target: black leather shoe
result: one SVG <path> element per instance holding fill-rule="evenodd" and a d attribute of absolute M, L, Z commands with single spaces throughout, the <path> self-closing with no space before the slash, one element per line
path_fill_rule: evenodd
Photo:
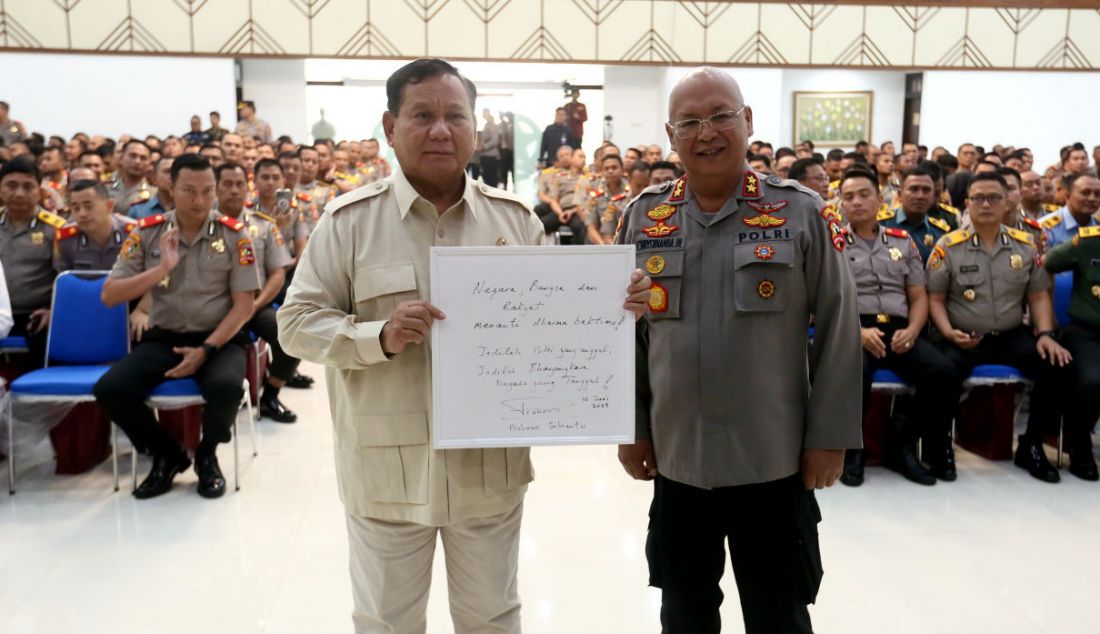
<path fill-rule="evenodd" d="M 863 484 L 864 480 L 865 454 L 864 450 L 848 450 L 845 452 L 843 473 L 840 479 L 843 484 L 853 487 L 857 487 Z"/>
<path fill-rule="evenodd" d="M 1017 450 L 1013 462 L 1019 467 L 1028 471 L 1031 476 L 1039 480 L 1050 483 L 1056 483 L 1060 481 L 1060 475 L 1057 470 L 1048 460 L 1043 449 L 1041 442 L 1029 439 L 1024 436 L 1020 436 Z"/>
<path fill-rule="evenodd" d="M 300 389 L 307 389 L 311 388 L 314 382 L 314 378 L 297 373 L 285 383 L 285 387 Z"/>
<path fill-rule="evenodd" d="M 216 455 L 212 453 L 208 456 L 196 457 L 195 470 L 199 478 L 198 491 L 200 496 L 211 499 L 220 497 L 225 493 L 226 483 L 219 466 Z"/>
<path fill-rule="evenodd" d="M 940 480 L 951 482 L 957 480 L 957 470 L 954 453 L 950 438 L 947 438 L 942 448 L 929 447 L 934 453 L 929 461 L 931 474 L 935 477 Z"/>
<path fill-rule="evenodd" d="M 1070 463 L 1069 470 L 1071 474 L 1083 480 L 1090 481 L 1095 481 L 1100 480 L 1100 473 L 1090 445 L 1087 450 L 1070 451 Z"/>
<path fill-rule="evenodd" d="M 274 421 L 284 423 L 294 423 L 297 419 L 297 415 L 292 411 L 285 407 L 278 398 L 261 398 L 259 405 L 261 416 L 266 417 Z"/>
<path fill-rule="evenodd" d="M 149 499 L 166 493 L 171 489 L 174 477 L 187 469 L 192 463 L 182 451 L 176 455 L 167 457 L 161 456 L 154 456 L 152 469 L 144 480 L 132 493 L 137 499 Z"/>
<path fill-rule="evenodd" d="M 937 479 L 917 460 L 914 442 L 903 442 L 898 447 L 895 454 L 889 462 L 890 468 L 898 472 L 909 481 L 926 486 L 936 485 Z"/>

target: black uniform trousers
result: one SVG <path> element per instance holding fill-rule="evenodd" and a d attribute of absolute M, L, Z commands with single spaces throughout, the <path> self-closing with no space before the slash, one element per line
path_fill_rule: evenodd
<path fill-rule="evenodd" d="M 500 167 L 500 159 L 497 157 L 486 156 L 482 155 L 479 160 L 482 181 L 486 184 L 490 186 L 499 188 L 501 185 L 499 169 Z"/>
<path fill-rule="evenodd" d="M 563 224 L 548 203 L 540 203 L 534 207 L 534 211 L 541 221 L 547 234 L 552 234 L 558 230 Z M 569 244 L 583 244 L 585 241 L 586 229 L 584 221 L 579 214 L 580 208 L 574 208 L 574 212 L 567 225 L 574 234 Z"/>
<path fill-rule="evenodd" d="M 995 364 L 1011 366 L 1021 371 L 1033 384 L 1030 399 L 1030 411 L 1025 434 L 1030 440 L 1041 441 L 1047 433 L 1056 433 L 1059 415 L 1058 398 L 1061 383 L 1067 375 L 1066 368 L 1060 368 L 1041 358 L 1036 348 L 1036 340 L 1029 326 L 1022 325 L 1005 332 L 985 334 L 978 345 L 966 351 L 943 338 L 941 349 L 955 367 L 959 375 L 965 380 L 976 365 Z"/>
<path fill-rule="evenodd" d="M 499 170 L 499 179 L 501 183 L 501 187 L 506 187 L 508 183 L 508 175 L 511 174 L 514 182 L 514 151 L 510 149 L 502 149 L 500 151 L 501 156 Z"/>
<path fill-rule="evenodd" d="M 1061 328 L 1060 341 L 1074 357 L 1074 378 L 1071 396 L 1066 406 L 1066 441 L 1069 449 L 1091 449 L 1090 433 L 1100 415 L 1100 329 L 1082 324 L 1072 324 Z"/>
<path fill-rule="evenodd" d="M 895 332 L 909 327 L 907 320 L 893 318 L 889 324 L 878 324 L 875 316 L 860 315 L 861 326 L 865 328 L 877 328 L 885 333 L 882 338 L 886 346 L 886 357 L 878 359 L 864 349 L 862 382 L 863 408 L 866 413 L 875 372 L 881 368 L 895 372 L 906 382 L 914 387 L 915 397 L 911 404 L 912 420 L 918 423 L 911 431 L 913 436 L 906 440 L 916 440 L 916 436 L 924 433 L 930 438 L 946 437 L 950 430 L 965 377 L 961 375 L 954 364 L 935 346 L 920 336 L 915 340 L 911 349 L 901 354 L 895 353 L 889 345 Z"/>
<path fill-rule="evenodd" d="M 157 422 L 154 413 L 144 402 L 152 390 L 165 380 L 164 373 L 180 363 L 183 357 L 173 351 L 173 347 L 200 347 L 208 336 L 209 332 L 181 333 L 153 328 L 144 334 L 141 343 L 126 357 L 114 365 L 95 385 L 94 392 L 98 403 L 111 419 L 122 428 L 139 452 L 168 457 L 179 452 L 179 445 Z M 203 444 L 228 442 L 243 396 L 243 381 L 245 377 L 245 347 L 249 340 L 242 332 L 224 346 L 211 358 L 205 362 L 194 376 L 199 385 L 205 402 L 202 421 Z"/>
<path fill-rule="evenodd" d="M 13 314 L 13 325 L 8 336 L 20 336 L 26 339 L 28 350 L 29 367 L 42 368 L 45 364 L 48 333 L 48 327 L 37 333 L 30 333 L 29 324 L 30 313 Z"/>
<path fill-rule="evenodd" d="M 662 634 L 716 634 L 722 630 L 719 609 L 724 596 L 718 585 L 724 571 L 727 540 L 738 589 L 747 634 L 812 634 L 812 627 L 807 605 L 815 601 L 822 575 L 817 525 L 821 518 L 813 491 L 805 490 L 800 474 L 776 481 L 707 490 L 679 483 L 660 476 L 656 477 L 646 548 L 651 585 L 662 589 Z"/>
<path fill-rule="evenodd" d="M 272 351 L 272 362 L 268 368 L 268 374 L 284 381 L 291 379 L 294 375 L 301 360 L 288 355 L 278 343 L 278 327 L 274 308 L 270 304 L 256 311 L 251 321 L 247 324 L 246 329 L 255 333 L 261 338 L 268 343 Z"/>

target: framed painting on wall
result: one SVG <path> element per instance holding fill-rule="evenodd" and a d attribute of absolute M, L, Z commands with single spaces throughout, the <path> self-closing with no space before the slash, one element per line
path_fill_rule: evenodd
<path fill-rule="evenodd" d="M 825 92 L 797 91 L 793 93 L 793 145 L 809 139 L 816 145 L 848 147 L 854 146 L 860 140 L 871 142 L 873 91 Z"/>

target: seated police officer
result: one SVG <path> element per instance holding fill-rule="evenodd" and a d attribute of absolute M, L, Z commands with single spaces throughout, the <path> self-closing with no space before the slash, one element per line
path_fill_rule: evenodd
<path fill-rule="evenodd" d="M 920 167 L 914 167 L 903 174 L 897 200 L 901 207 L 896 209 L 883 209 L 877 216 L 883 227 L 903 228 L 915 241 L 923 261 L 927 260 L 937 240 L 953 229 L 945 222 L 929 214 L 936 203 L 934 174 L 928 170 Z"/>
<path fill-rule="evenodd" d="M 74 222 L 58 230 L 58 243 L 54 260 L 54 265 L 58 272 L 73 270 L 109 270 L 113 268 L 123 243 L 137 225 L 137 221 L 129 221 L 113 213 L 114 203 L 109 196 L 106 185 L 94 180 L 83 180 L 72 183 L 70 198 L 70 217 Z"/>
<path fill-rule="evenodd" d="M 847 253 L 857 290 L 863 352 L 863 401 L 865 414 L 875 371 L 880 368 L 890 369 L 915 386 L 916 394 L 911 415 L 904 418 L 891 443 L 886 463 L 909 480 L 924 485 L 934 485 L 937 478 L 954 481 L 956 472 L 949 434 L 961 383 L 954 367 L 937 348 L 920 336 L 927 322 L 928 306 L 924 267 L 916 245 L 905 230 L 879 227 L 876 217 L 882 203 L 875 175 L 867 168 L 853 167 L 842 176 L 839 189 L 841 206 L 850 224 L 846 227 Z M 847 450 L 842 483 L 857 487 L 863 482 L 864 450 Z M 932 473 L 925 469 L 917 457 L 916 444 L 923 432 L 924 437 L 935 440 L 925 455 L 931 455 Z"/>
<path fill-rule="evenodd" d="M 1059 473 L 1047 460 L 1042 447 L 1043 436 L 1056 428 L 1058 415 L 1057 392 L 1061 369 L 1071 362 L 1071 354 L 1055 341 L 1050 279 L 1040 264 L 1035 245 L 1028 233 L 1002 225 L 1007 188 L 1003 177 L 995 172 L 975 175 L 968 188 L 968 207 L 973 230 L 960 229 L 942 237 L 928 260 L 928 286 L 932 319 L 943 339 L 941 348 L 963 377 L 968 376 L 975 365 L 1002 364 L 1019 369 L 1033 382 L 1028 423 L 1015 455 L 1015 463 L 1036 478 L 1048 482 L 1059 482 Z M 1024 305 L 1029 306 L 1032 324 L 1038 330 L 1038 339 L 1023 322 Z"/>
<path fill-rule="evenodd" d="M 1066 409 L 1065 437 L 1070 457 L 1070 472 L 1081 479 L 1092 481 L 1100 479 L 1092 448 L 1090 433 L 1100 414 L 1100 226 L 1079 227 L 1076 236 L 1052 249 L 1046 256 L 1045 267 L 1051 273 L 1073 271 L 1073 290 L 1069 306 L 1069 313 L 1072 323 L 1062 327 L 1060 340 L 1073 356 L 1075 370 L 1072 396 Z"/>
<path fill-rule="evenodd" d="M 246 175 L 243 167 L 234 163 L 225 163 L 216 169 L 218 210 L 227 216 L 244 222 L 254 246 L 261 289 L 253 301 L 254 313 L 246 328 L 255 333 L 271 346 L 273 359 L 268 372 L 260 402 L 260 414 L 278 422 L 292 423 L 297 420 L 296 414 L 284 406 L 278 398 L 280 390 L 294 374 L 300 360 L 287 355 L 278 342 L 276 316 L 271 300 L 283 289 L 287 266 L 292 262 L 285 240 L 275 224 L 275 219 L 257 210 L 244 210 L 244 203 L 248 192 Z"/>
<path fill-rule="evenodd" d="M 9 290 L 14 321 L 10 335 L 26 337 L 32 367 L 43 367 L 54 277 L 53 258 L 55 231 L 66 224 L 63 218 L 41 208 L 40 175 L 32 156 L 24 155 L 4 163 L 0 170 L 0 257 Z"/>
<path fill-rule="evenodd" d="M 173 478 L 191 465 L 186 453 L 159 424 L 144 401 L 155 387 L 166 380 L 195 376 L 205 401 L 201 441 L 195 453 L 195 469 L 199 479 L 198 494 L 210 498 L 222 496 L 226 486 L 214 452 L 218 443 L 228 442 L 243 394 L 247 337 L 241 329 L 251 317 L 255 292 L 259 287 L 253 246 L 243 222 L 212 211 L 216 180 L 207 158 L 187 153 L 174 161 L 172 168 L 174 211 L 143 219 L 125 243 L 101 297 L 108 306 L 131 301 L 152 290 L 151 327 L 131 354 L 111 368 L 93 389 L 101 408 L 126 432 L 137 450 L 153 455 L 153 468 L 133 495 L 142 499 L 160 495 L 170 490 Z"/>

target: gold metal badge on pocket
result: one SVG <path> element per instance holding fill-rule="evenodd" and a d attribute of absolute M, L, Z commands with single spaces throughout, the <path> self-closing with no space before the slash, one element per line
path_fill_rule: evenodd
<path fill-rule="evenodd" d="M 757 287 L 757 292 L 760 297 L 764 299 L 771 299 L 774 295 L 776 291 L 776 286 L 772 281 L 765 279 L 760 281 Z"/>

